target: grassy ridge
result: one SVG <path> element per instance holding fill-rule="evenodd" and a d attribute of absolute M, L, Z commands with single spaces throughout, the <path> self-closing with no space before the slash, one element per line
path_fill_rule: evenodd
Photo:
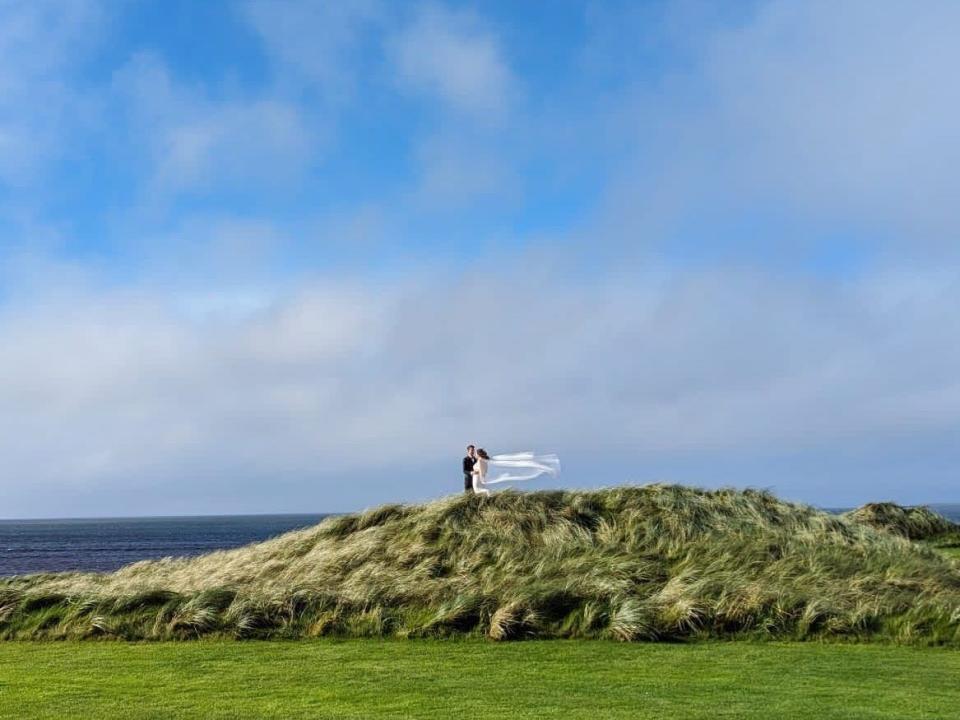
<path fill-rule="evenodd" d="M 867 525 L 915 540 L 933 540 L 957 533 L 960 529 L 956 524 L 925 506 L 905 507 L 889 502 L 867 504 L 846 514 L 846 518 L 853 522 Z"/>
<path fill-rule="evenodd" d="M 960 526 L 925 506 L 904 507 L 890 502 L 868 504 L 847 513 L 843 516 L 851 522 L 870 526 L 879 530 L 920 542 L 939 551 L 945 556 L 953 558 L 960 558 Z"/>
<path fill-rule="evenodd" d="M 536 637 L 609 637 L 628 641 L 717 637 L 795 638 L 852 637 L 960 645 L 960 568 L 948 559 L 901 536 L 754 491 L 705 491 L 677 486 L 653 485 L 586 492 L 503 493 L 487 498 L 460 495 L 419 506 L 385 506 L 359 514 L 331 518 L 317 526 L 243 548 L 193 558 L 140 562 L 109 574 L 80 573 L 18 577 L 0 584 L 0 638 L 187 638 L 213 634 L 241 637 L 484 635 L 497 640 Z"/>

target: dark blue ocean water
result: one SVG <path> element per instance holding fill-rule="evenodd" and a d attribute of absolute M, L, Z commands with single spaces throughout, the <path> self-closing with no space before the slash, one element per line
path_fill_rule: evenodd
<path fill-rule="evenodd" d="M 928 506 L 937 512 L 938 512 L 954 522 L 960 523 L 960 504 L 932 504 Z"/>
<path fill-rule="evenodd" d="M 314 525 L 326 516 L 318 514 L 276 515 L 52 520 L 0 520 L 0 576 L 30 573 L 76 570 L 95 571 L 110 571 L 135 561 L 173 556 L 189 556 L 264 540 L 293 529 Z M 930 506 L 956 522 L 960 522 L 960 504 Z"/>
<path fill-rule="evenodd" d="M 74 570 L 109 571 L 139 560 L 176 556 L 189 556 L 264 540 L 294 529 L 317 524 L 325 515 L 316 514 L 283 515 L 43 520 L 0 520 L 0 576 L 30 573 Z"/>

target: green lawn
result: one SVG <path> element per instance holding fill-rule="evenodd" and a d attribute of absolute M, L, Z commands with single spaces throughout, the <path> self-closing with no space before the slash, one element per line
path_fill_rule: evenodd
<path fill-rule="evenodd" d="M 617 643 L 600 641 L 548 641 L 501 644 L 479 641 L 325 641 L 285 642 L 195 642 L 140 644 L 113 642 L 0 644 L 0 717 L 7 718 L 335 718 L 551 718 L 602 720 L 608 718 L 949 718 L 960 712 L 960 651 L 876 645 L 711 643 L 682 645 Z"/>

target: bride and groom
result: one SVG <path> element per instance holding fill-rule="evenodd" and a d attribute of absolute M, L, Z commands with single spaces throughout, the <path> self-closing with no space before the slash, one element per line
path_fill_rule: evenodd
<path fill-rule="evenodd" d="M 472 444 L 467 446 L 466 455 L 463 459 L 464 491 L 469 493 L 489 495 L 491 491 L 486 486 L 516 481 L 530 480 L 545 475 L 557 476 L 560 469 L 559 458 L 554 454 L 539 455 L 529 452 L 497 455 L 491 456 L 482 448 L 477 448 Z M 488 474 L 491 469 L 503 471 L 492 477 Z"/>

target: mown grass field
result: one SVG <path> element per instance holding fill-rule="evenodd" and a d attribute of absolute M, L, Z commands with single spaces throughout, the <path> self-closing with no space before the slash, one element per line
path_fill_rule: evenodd
<path fill-rule="evenodd" d="M 960 651 L 875 644 L 757 643 L 626 644 L 604 641 L 535 641 L 503 644 L 474 640 L 440 641 L 322 640 L 314 641 L 216 641 L 145 643 L 100 642 L 0 643 L 0 718 L 165 718 L 565 718 L 802 718 L 952 718 L 960 707 Z"/>

